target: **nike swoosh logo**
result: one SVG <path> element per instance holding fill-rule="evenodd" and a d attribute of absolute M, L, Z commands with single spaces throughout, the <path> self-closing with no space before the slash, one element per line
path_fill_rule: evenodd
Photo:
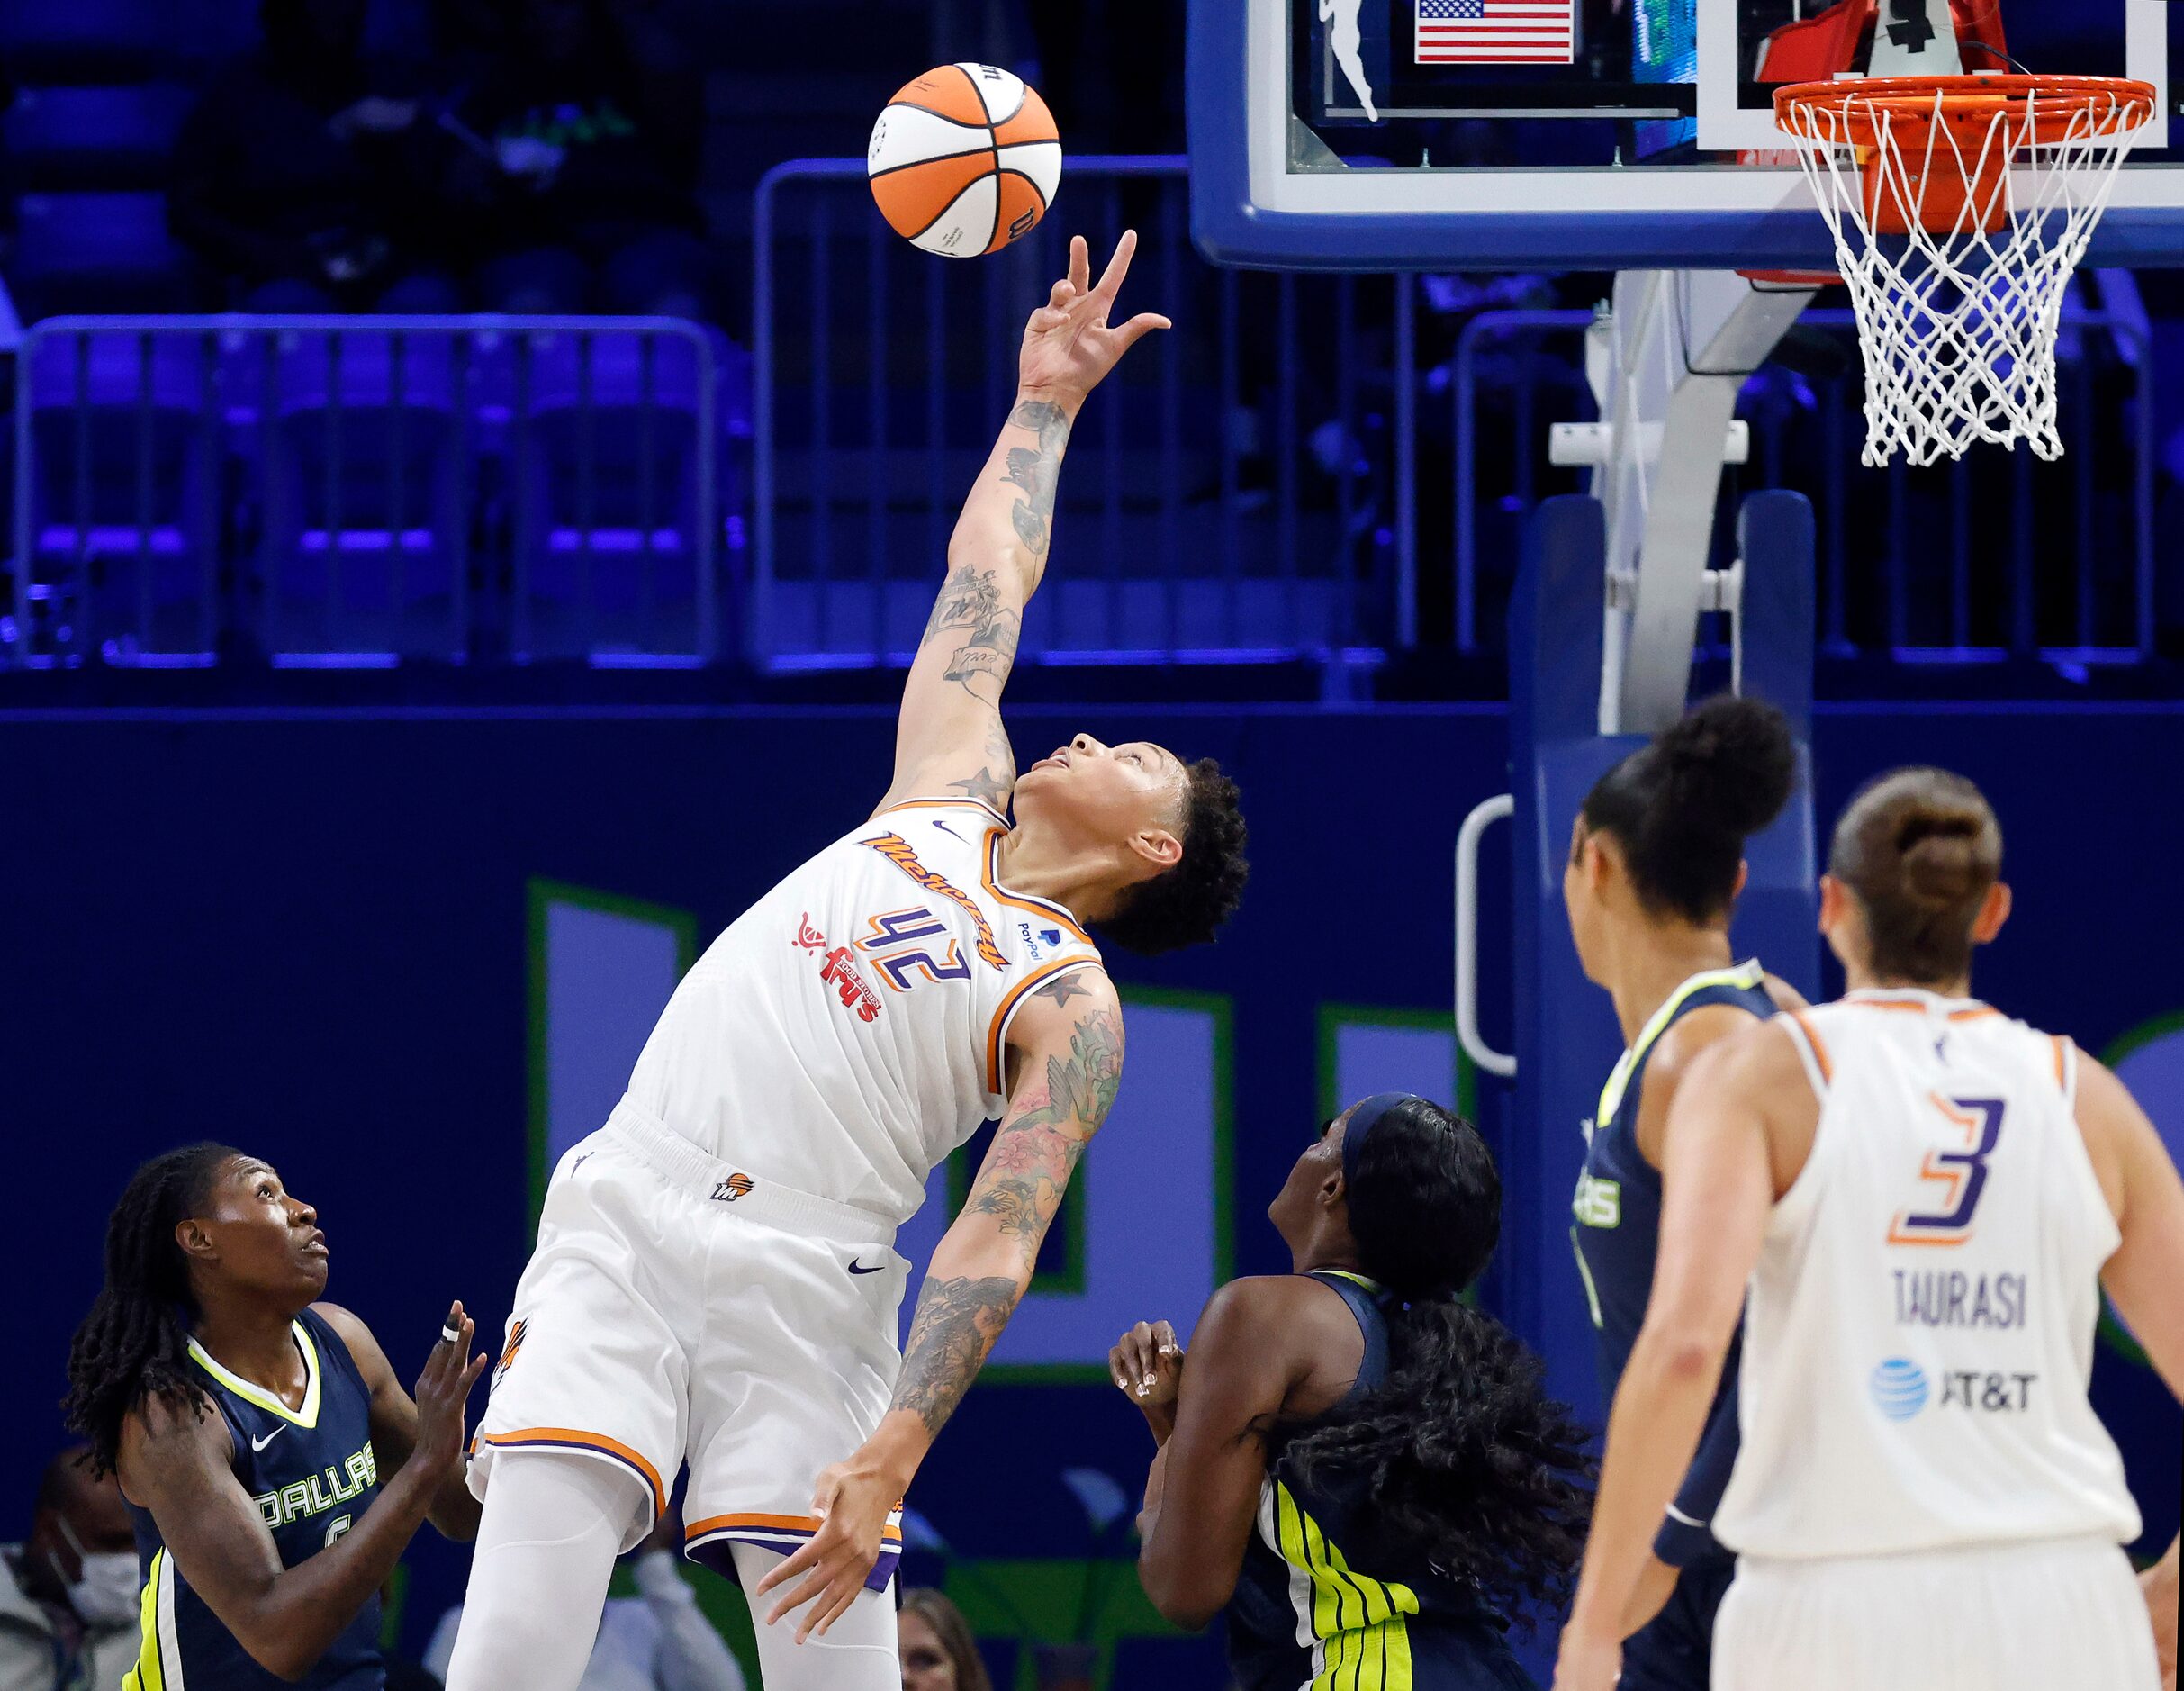
<path fill-rule="evenodd" d="M 935 818 L 933 825 L 938 829 L 958 839 L 960 843 L 969 843 L 963 837 L 943 821 Z"/>
<path fill-rule="evenodd" d="M 250 1442 L 254 1452 L 261 1451 L 275 1438 L 285 1430 L 285 1424 L 276 1427 L 261 1438 L 253 1436 Z"/>
<path fill-rule="evenodd" d="M 847 1267 L 850 1273 L 853 1275 L 862 1275 L 880 1272 L 884 1265 L 864 1266 L 853 1260 Z"/>

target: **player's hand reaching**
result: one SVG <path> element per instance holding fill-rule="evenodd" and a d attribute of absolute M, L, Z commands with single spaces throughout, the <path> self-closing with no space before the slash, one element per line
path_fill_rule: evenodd
<path fill-rule="evenodd" d="M 426 1475 L 438 1477 L 458 1464 L 465 1448 L 465 1412 L 467 1397 L 489 1360 L 484 1352 L 470 1352 L 475 1325 L 458 1300 L 451 1306 L 439 1343 L 435 1344 L 420 1376 L 413 1394 L 418 1414 L 416 1438 L 412 1457 Z"/>
<path fill-rule="evenodd" d="M 1150 1416 L 1157 1411 L 1171 1411 L 1178 1392 L 1185 1353 L 1170 1324 L 1164 1320 L 1151 1323 L 1139 1322 L 1122 1336 L 1109 1352 L 1110 1375 L 1118 1388 Z"/>
<path fill-rule="evenodd" d="M 1140 313 L 1117 325 L 1109 321 L 1137 243 L 1134 231 L 1126 230 L 1097 286 L 1090 284 L 1088 249 L 1082 236 L 1070 240 L 1069 276 L 1055 284 L 1047 304 L 1031 313 L 1020 354 L 1019 389 L 1024 398 L 1046 400 L 1073 412 L 1136 340 L 1153 330 L 1172 328 L 1169 319 L 1156 313 Z"/>
<path fill-rule="evenodd" d="M 902 1497 L 903 1482 L 888 1477 L 878 1466 L 854 1459 L 823 1469 L 815 1486 L 812 1510 L 821 1523 L 811 1540 L 760 1579 L 755 1591 L 761 1597 L 790 1587 L 764 1614 L 764 1624 L 772 1626 L 787 1614 L 808 1604 L 797 1625 L 796 1641 L 799 1645 L 814 1634 L 824 1636 L 831 1623 L 851 1606 L 878 1560 L 886 1521 Z"/>

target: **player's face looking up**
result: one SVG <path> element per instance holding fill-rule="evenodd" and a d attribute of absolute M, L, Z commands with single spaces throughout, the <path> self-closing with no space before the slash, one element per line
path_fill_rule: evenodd
<path fill-rule="evenodd" d="M 322 1294 L 328 1276 L 328 1251 L 312 1207 L 288 1195 L 272 1167 L 251 1157 L 230 1158 L 215 1178 L 205 1213 L 179 1222 L 176 1240 L 191 1264 L 194 1281 L 214 1274 L 228 1289 L 262 1293 L 302 1309 Z"/>
<path fill-rule="evenodd" d="M 1296 1160 L 1284 1185 L 1268 1206 L 1268 1216 L 1294 1253 L 1307 1252 L 1316 1245 L 1350 1245 L 1347 1210 L 1343 1197 L 1341 1148 L 1349 1110 L 1323 1124 L 1317 1137 Z"/>
<path fill-rule="evenodd" d="M 1159 874 L 1180 860 L 1183 848 L 1178 833 L 1187 800 L 1188 773 L 1177 755 L 1152 743 L 1134 741 L 1110 747 L 1088 734 L 1080 734 L 1022 773 L 1015 785 L 1015 807 L 1020 822 L 1037 831 L 1055 833 L 1077 844 L 1113 855 L 1118 886 L 1126 886 Z"/>

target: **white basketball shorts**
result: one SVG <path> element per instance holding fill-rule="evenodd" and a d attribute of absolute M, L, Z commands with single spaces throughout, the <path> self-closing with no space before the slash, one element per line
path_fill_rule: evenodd
<path fill-rule="evenodd" d="M 2073 1538 L 1877 1557 L 1800 1560 L 1742 1558 L 1716 1621 L 1711 1676 L 1712 1691 L 2159 1691 L 2150 1618 L 2127 1557 L 2110 1539 Z"/>
<path fill-rule="evenodd" d="M 521 1279 L 473 1451 L 468 1483 L 483 1500 L 497 1458 L 519 1450 L 563 1450 L 623 1465 L 642 1479 L 650 1502 L 624 1529 L 624 1551 L 645 1537 L 685 1460 L 691 1473 L 684 1509 L 687 1553 L 726 1570 L 733 1541 L 790 1553 L 817 1528 L 809 1506 L 819 1470 L 849 1456 L 874 1430 L 889 1405 L 898 1369 L 898 1316 L 908 1270 L 882 1220 L 727 1166 L 672 1133 L 625 1099 L 603 1127 L 565 1153 L 549 1185 L 534 1252 Z M 882 1590 L 899 1555 L 899 1515 L 893 1516 L 871 1584 Z"/>

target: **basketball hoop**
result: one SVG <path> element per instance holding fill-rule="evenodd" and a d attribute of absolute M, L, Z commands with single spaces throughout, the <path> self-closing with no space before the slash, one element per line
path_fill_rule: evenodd
<path fill-rule="evenodd" d="M 1793 138 L 1853 298 L 1867 377 L 1865 465 L 1883 465 L 1900 448 L 1915 466 L 1959 457 L 1974 439 L 2008 446 L 2026 439 L 2044 460 L 2060 457 L 2053 361 L 2063 294 L 2110 194 L 2131 134 L 2152 116 L 2156 91 L 2146 82 L 2110 77 L 1963 75 L 1809 82 L 1782 87 L 1774 94 L 1776 123 Z"/>

